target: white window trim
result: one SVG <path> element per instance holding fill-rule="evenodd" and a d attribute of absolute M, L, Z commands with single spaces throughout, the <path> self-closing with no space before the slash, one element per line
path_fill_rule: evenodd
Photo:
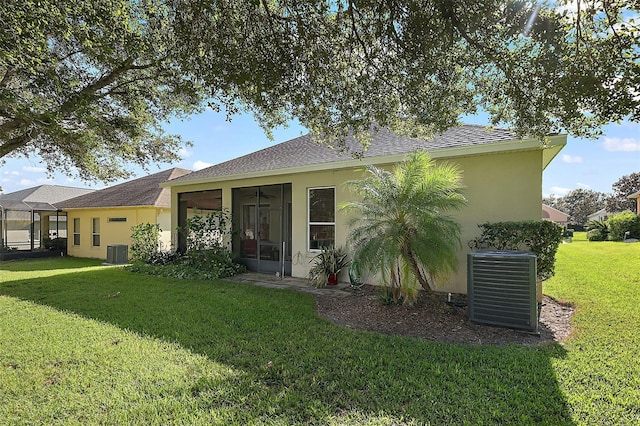
<path fill-rule="evenodd" d="M 80 229 L 80 218 L 73 218 L 73 246 L 80 246 L 81 241 L 80 240 L 81 236 Z M 78 244 L 76 244 L 76 240 L 75 238 L 76 234 L 78 237 Z M 77 229 L 76 227 L 76 223 L 78 224 Z"/>
<path fill-rule="evenodd" d="M 97 219 L 99 227 L 100 225 L 100 219 L 99 217 L 97 218 L 92 218 L 91 225 L 92 229 L 92 233 L 91 246 L 94 247 L 99 247 L 101 246 L 101 240 L 99 245 L 95 245 L 95 238 L 96 234 L 99 238 L 100 236 L 100 232 L 95 232 L 95 222 Z"/>
<path fill-rule="evenodd" d="M 311 187 L 307 188 L 307 216 L 306 220 L 307 224 L 306 228 L 306 244 L 308 252 L 317 253 L 322 251 L 319 249 L 314 249 L 310 248 L 311 235 L 310 234 L 310 229 L 312 225 L 332 225 L 334 228 L 334 244 L 335 246 L 336 230 L 336 224 L 335 219 L 337 214 L 336 209 L 336 194 L 337 196 L 336 186 L 322 186 L 318 187 Z M 310 217 L 310 192 L 313 190 L 318 190 L 321 189 L 334 189 L 334 222 L 311 222 Z"/>

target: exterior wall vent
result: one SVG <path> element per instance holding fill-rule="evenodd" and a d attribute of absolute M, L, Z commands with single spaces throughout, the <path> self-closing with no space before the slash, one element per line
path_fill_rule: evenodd
<path fill-rule="evenodd" d="M 128 263 L 128 245 L 107 245 L 107 263 L 112 264 L 124 264 Z"/>
<path fill-rule="evenodd" d="M 538 314 L 536 284 L 536 257 L 534 253 L 517 251 L 488 251 L 482 250 L 468 253 L 468 278 L 467 283 L 468 311 L 469 317 L 472 322 L 527 330 L 533 332 L 538 332 Z"/>

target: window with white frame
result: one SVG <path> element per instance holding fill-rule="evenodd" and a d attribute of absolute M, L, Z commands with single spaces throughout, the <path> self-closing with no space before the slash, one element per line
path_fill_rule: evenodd
<path fill-rule="evenodd" d="M 74 218 L 73 221 L 73 245 L 75 246 L 79 246 L 80 244 L 80 219 L 78 218 Z"/>
<path fill-rule="evenodd" d="M 100 219 L 98 218 L 93 218 L 92 221 L 92 246 L 97 247 L 101 246 L 100 245 Z"/>
<path fill-rule="evenodd" d="M 320 250 L 324 247 L 335 246 L 335 187 L 322 187 L 320 188 L 308 188 L 308 249 L 311 251 Z"/>

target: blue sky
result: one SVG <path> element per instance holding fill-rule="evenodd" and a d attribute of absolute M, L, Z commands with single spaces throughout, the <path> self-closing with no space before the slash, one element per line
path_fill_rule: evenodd
<path fill-rule="evenodd" d="M 574 189 L 581 188 L 610 193 L 612 185 L 621 177 L 640 170 L 640 124 L 624 122 L 605 127 L 603 136 L 596 140 L 574 138 L 569 136 L 567 145 L 547 168 L 543 175 L 543 196 L 561 196 Z M 189 121 L 169 123 L 166 127 L 169 132 L 181 134 L 185 140 L 191 140 L 194 145 L 181 152 L 183 159 L 179 164 L 150 165 L 149 174 L 172 167 L 179 167 L 195 170 L 240 156 L 304 134 L 306 130 L 293 121 L 288 128 L 279 128 L 274 131 L 274 140 L 269 140 L 250 114 L 234 116 L 231 122 L 225 121 L 225 114 L 208 111 L 192 117 Z M 44 167 L 37 158 L 27 159 L 15 159 L 9 158 L 0 170 L 0 185 L 5 193 L 43 184 L 98 188 L 105 187 L 102 183 L 85 183 L 60 174 L 47 178 Z M 486 116 L 466 117 L 465 123 L 486 125 Z M 145 174 L 143 170 L 133 167 L 139 177 Z"/>

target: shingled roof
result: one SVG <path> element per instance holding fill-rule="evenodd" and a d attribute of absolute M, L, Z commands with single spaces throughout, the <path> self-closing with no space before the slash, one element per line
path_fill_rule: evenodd
<path fill-rule="evenodd" d="M 56 185 L 41 185 L 5 194 L 0 194 L 0 206 L 7 210 L 11 210 L 28 211 L 32 210 L 43 211 L 56 211 L 59 203 L 65 200 L 93 192 L 96 190 Z"/>
<path fill-rule="evenodd" d="M 188 170 L 179 168 L 173 168 L 110 187 L 71 199 L 58 204 L 61 209 L 88 208 L 125 207 L 140 206 L 147 206 L 168 208 L 171 206 L 170 197 L 170 189 L 166 188 L 160 188 L 160 184 L 187 174 L 192 172 Z"/>
<path fill-rule="evenodd" d="M 353 159 L 353 153 L 360 153 L 362 158 L 374 158 L 408 153 L 418 150 L 434 151 L 449 148 L 458 148 L 517 140 L 516 136 L 508 130 L 499 128 L 489 129 L 484 126 L 472 125 L 465 125 L 453 128 L 428 140 L 424 140 L 402 136 L 385 129 L 381 129 L 373 135 L 369 149 L 363 152 L 355 140 L 347 140 L 348 152 L 341 153 L 324 145 L 316 144 L 310 135 L 306 135 L 209 167 L 174 180 L 175 183 L 188 183 L 193 180 L 197 180 L 265 171 L 277 170 L 336 162 Z"/>

